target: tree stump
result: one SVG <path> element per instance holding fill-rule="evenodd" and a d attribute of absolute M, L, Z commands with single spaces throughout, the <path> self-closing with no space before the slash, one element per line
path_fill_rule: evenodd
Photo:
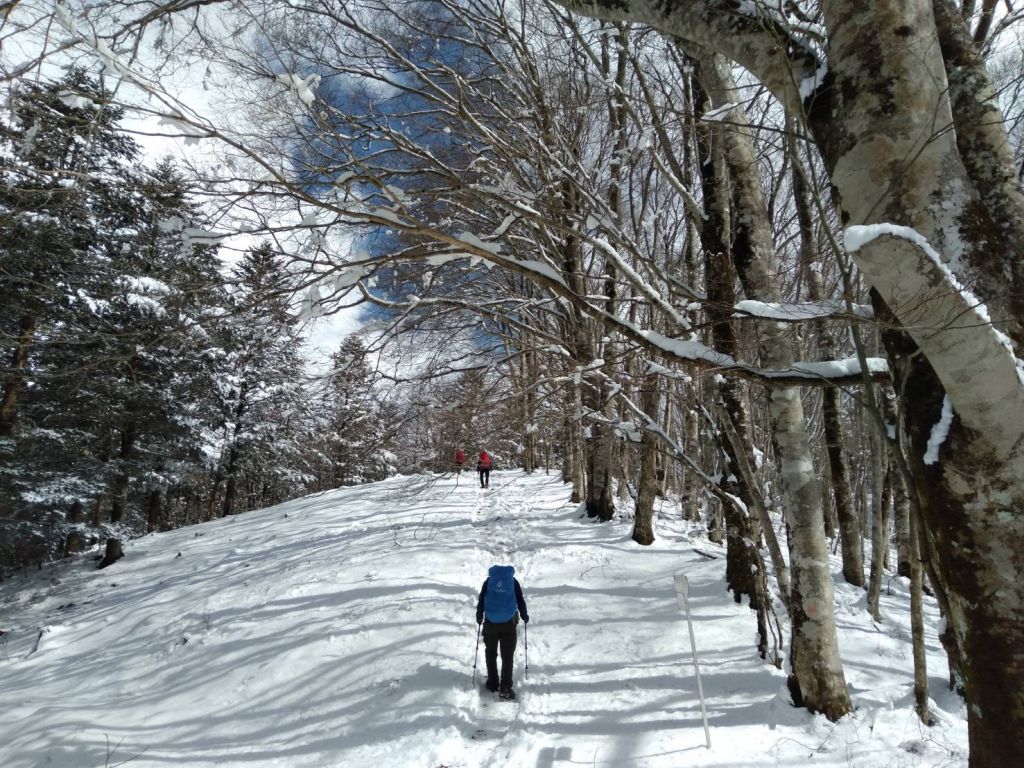
<path fill-rule="evenodd" d="M 118 539 L 111 538 L 106 541 L 105 553 L 98 566 L 100 570 L 114 563 L 124 555 L 122 547 L 122 542 Z"/>
<path fill-rule="evenodd" d="M 79 531 L 73 530 L 68 533 L 64 543 L 63 556 L 68 557 L 83 551 L 88 547 L 88 543 Z"/>

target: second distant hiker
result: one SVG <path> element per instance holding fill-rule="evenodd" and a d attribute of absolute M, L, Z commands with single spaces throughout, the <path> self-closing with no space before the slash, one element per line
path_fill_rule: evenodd
<path fill-rule="evenodd" d="M 512 687 L 514 653 L 517 645 L 517 626 L 520 615 L 525 625 L 529 623 L 527 608 L 520 583 L 514 576 L 514 567 L 510 565 L 492 565 L 479 593 L 476 615 L 477 623 L 483 625 L 482 633 L 484 641 L 487 676 L 485 686 L 490 692 L 498 691 L 501 699 L 514 700 L 516 695 Z M 500 647 L 501 669 L 499 678 L 497 662 Z"/>
<path fill-rule="evenodd" d="M 493 463 L 491 455 L 485 450 L 480 452 L 477 464 L 477 470 L 479 474 L 481 488 L 489 488 L 489 478 Z"/>

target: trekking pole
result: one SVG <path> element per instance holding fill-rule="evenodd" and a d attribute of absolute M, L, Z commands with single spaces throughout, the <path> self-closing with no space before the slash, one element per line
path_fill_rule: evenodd
<path fill-rule="evenodd" d="M 528 679 L 528 630 L 528 624 L 524 622 L 524 659 L 525 663 L 524 668 L 524 679 Z"/>
<path fill-rule="evenodd" d="M 482 629 L 482 625 L 478 624 L 478 630 L 476 642 L 476 647 L 474 657 L 473 671 L 472 678 L 472 685 L 475 686 L 475 678 L 477 669 L 477 665 L 479 646 L 480 638 Z"/>

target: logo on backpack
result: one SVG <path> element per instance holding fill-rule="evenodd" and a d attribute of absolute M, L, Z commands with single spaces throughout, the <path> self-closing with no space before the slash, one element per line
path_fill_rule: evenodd
<path fill-rule="evenodd" d="M 487 587 L 484 598 L 484 609 L 487 619 L 494 623 L 500 623 L 512 620 L 517 611 L 517 604 L 515 592 L 514 567 L 510 566 L 493 565 L 489 570 L 488 575 Z"/>

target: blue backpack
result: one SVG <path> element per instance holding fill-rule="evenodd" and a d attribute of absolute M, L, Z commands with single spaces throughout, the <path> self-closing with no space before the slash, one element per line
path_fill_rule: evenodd
<path fill-rule="evenodd" d="M 490 567 L 484 601 L 484 609 L 487 619 L 494 623 L 500 623 L 512 620 L 517 610 L 517 602 L 515 593 L 514 566 L 509 566 L 494 565 Z"/>

